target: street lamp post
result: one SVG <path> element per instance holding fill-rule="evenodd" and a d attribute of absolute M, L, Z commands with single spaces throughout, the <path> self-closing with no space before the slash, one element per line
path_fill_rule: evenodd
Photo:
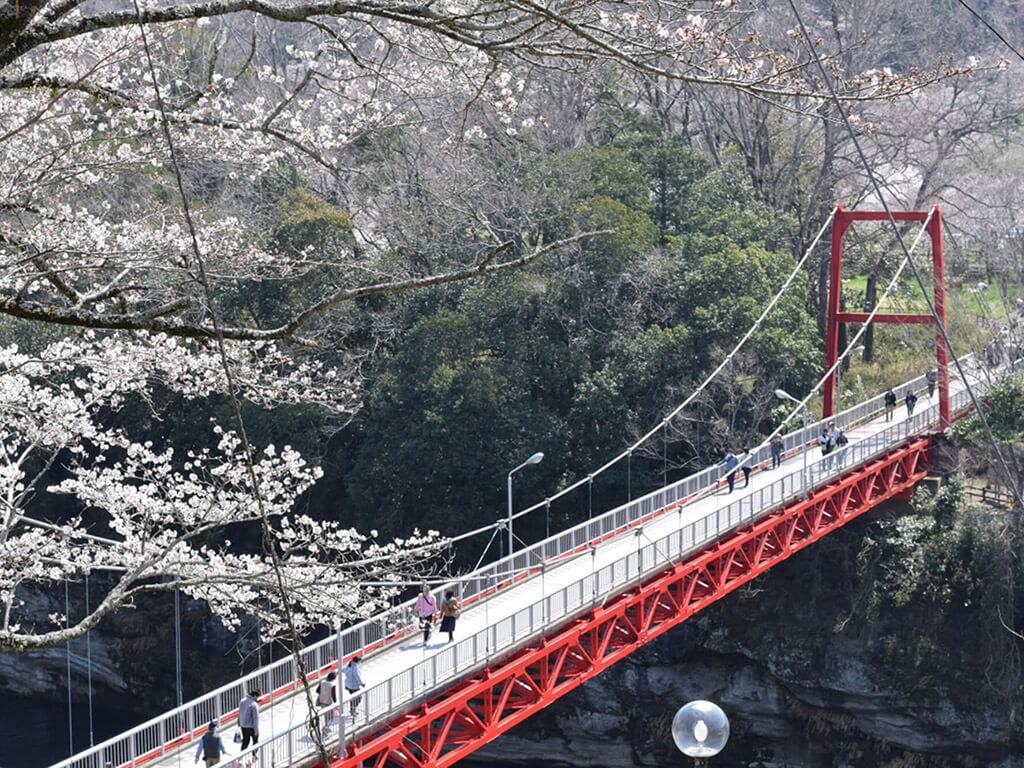
<path fill-rule="evenodd" d="M 509 555 L 513 554 L 513 508 L 512 485 L 512 474 L 528 465 L 536 464 L 543 460 L 544 456 L 543 452 L 537 452 L 521 464 L 512 469 L 508 474 L 507 482 L 508 496 L 508 533 Z"/>
<path fill-rule="evenodd" d="M 702 700 L 690 702 L 678 710 L 672 722 L 672 735 L 677 748 L 686 755 L 694 758 L 695 768 L 707 766 L 708 758 L 715 756 L 723 749 L 728 739 L 730 731 L 728 719 L 723 710 L 713 703 Z"/>
<path fill-rule="evenodd" d="M 836 367 L 836 401 L 835 412 L 837 413 L 841 412 L 841 379 L 842 363 Z M 852 350 L 851 349 L 851 354 L 863 353 L 865 349 L 865 345 L 859 345 Z"/>
<path fill-rule="evenodd" d="M 802 482 L 802 495 L 806 499 L 808 494 L 807 489 L 807 465 L 808 443 L 808 413 L 805 403 L 802 408 L 803 418 L 803 428 L 802 449 L 803 459 Z M 801 405 L 800 401 L 782 389 L 777 389 L 773 392 L 777 398 L 791 401 Z"/>

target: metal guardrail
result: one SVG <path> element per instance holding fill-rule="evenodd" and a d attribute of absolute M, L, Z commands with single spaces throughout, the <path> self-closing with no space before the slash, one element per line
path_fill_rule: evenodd
<path fill-rule="evenodd" d="M 518 643 L 590 604 L 591 600 L 609 596 L 666 561 L 653 554 L 658 551 L 673 552 L 676 558 L 801 493 L 799 468 L 767 486 L 742 498 L 568 587 L 447 648 L 428 659 L 365 690 L 356 729 L 392 716 L 449 680 L 508 652 Z M 230 724 L 237 716 L 238 703 L 251 688 L 267 692 L 260 700 L 261 706 L 292 694 L 300 684 L 294 658 L 289 656 L 54 765 L 53 768 L 133 768 L 196 740 L 211 720 Z M 457 590 L 465 610 L 500 593 L 533 573 L 587 550 L 590 546 L 679 507 L 699 494 L 724 482 L 719 467 L 713 466 L 530 546 L 440 588 Z M 300 651 L 311 680 L 353 655 L 372 653 L 419 632 L 412 600 L 339 632 Z M 838 471 L 840 455 L 844 465 L 861 462 L 933 423 L 939 417 L 936 403 L 888 428 L 867 440 L 854 442 L 826 457 L 807 462 L 819 482 Z M 255 756 L 257 767 L 288 764 L 315 750 L 306 724 L 275 734 L 243 754 Z M 883 395 L 878 395 L 828 419 L 807 425 L 807 439 L 812 442 L 825 422 L 834 420 L 843 428 L 865 421 L 883 411 Z M 804 428 L 784 437 L 784 451 L 787 456 L 802 449 Z M 909 387 L 919 392 L 927 386 L 923 375 L 898 387 L 901 394 Z M 770 448 L 766 445 L 752 456 L 755 467 L 770 461 Z M 966 391 L 951 396 L 951 409 L 963 407 Z M 827 461 L 831 470 L 821 475 Z"/>
<path fill-rule="evenodd" d="M 1017 502 L 1013 494 L 1008 491 L 997 488 L 985 486 L 977 486 L 970 484 L 964 484 L 964 494 L 973 500 L 993 506 L 997 506 L 1007 508 L 1012 508 L 1016 506 Z"/>

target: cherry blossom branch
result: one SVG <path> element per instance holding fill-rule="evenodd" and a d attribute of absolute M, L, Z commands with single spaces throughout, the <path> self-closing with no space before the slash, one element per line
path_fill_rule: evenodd
<path fill-rule="evenodd" d="M 372 295 L 405 291 L 467 280 L 522 267 L 554 251 L 588 239 L 614 234 L 614 230 L 598 230 L 581 233 L 543 246 L 516 259 L 494 264 L 490 262 L 510 246 L 511 242 L 500 245 L 474 266 L 464 269 L 417 278 L 390 281 L 339 291 L 308 307 L 277 328 L 261 329 L 242 327 L 224 327 L 220 329 L 225 339 L 252 341 L 290 340 L 309 345 L 312 341 L 299 336 L 300 330 L 315 317 L 342 303 Z M 163 318 L 167 315 L 190 305 L 188 298 L 178 298 L 144 312 L 134 312 L 115 315 L 101 314 L 74 307 L 63 307 L 37 302 L 17 295 L 0 298 L 0 313 L 23 319 L 77 327 L 110 330 L 147 330 L 181 338 L 215 339 L 217 331 L 210 325 Z"/>

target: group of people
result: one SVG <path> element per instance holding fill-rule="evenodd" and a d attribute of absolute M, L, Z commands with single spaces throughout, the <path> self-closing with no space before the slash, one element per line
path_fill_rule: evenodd
<path fill-rule="evenodd" d="M 461 612 L 460 605 L 453 590 L 447 590 L 441 604 L 439 612 L 436 598 L 432 595 L 429 585 L 424 585 L 415 605 L 415 611 L 423 636 L 423 648 L 427 647 L 432 630 L 435 616 L 439 614 L 441 618 L 440 632 L 448 634 L 448 643 L 453 641 L 456 622 Z"/>
<path fill-rule="evenodd" d="M 342 669 L 343 680 L 345 688 L 349 695 L 349 710 L 351 719 L 355 719 L 363 695 L 359 692 L 365 685 L 362 679 L 360 667 L 361 659 L 360 655 L 354 655 Z M 322 708 L 327 708 L 324 718 L 324 726 L 329 727 L 333 724 L 335 715 L 337 714 L 335 706 L 338 702 L 337 696 L 336 681 L 338 676 L 335 671 L 331 671 L 320 683 L 317 693 L 317 703 Z"/>
<path fill-rule="evenodd" d="M 826 468 L 831 469 L 837 464 L 842 467 L 843 459 L 842 454 L 834 451 L 843 447 L 848 443 L 848 439 L 843 431 L 839 429 L 834 421 L 830 421 L 826 427 L 823 427 L 822 432 L 817 441 L 821 448 L 823 456 L 829 457 L 826 461 Z"/>
<path fill-rule="evenodd" d="M 751 473 L 753 469 L 753 460 L 748 448 L 743 448 L 739 455 L 729 450 L 725 456 L 717 465 L 724 467 L 726 478 L 730 494 L 734 489 L 737 472 L 742 471 L 744 479 L 744 487 L 748 486 Z M 781 465 L 784 446 L 782 435 L 777 434 L 772 436 L 770 443 L 770 447 L 773 470 Z"/>
<path fill-rule="evenodd" d="M 240 733 L 236 738 L 240 744 L 240 752 L 258 743 L 259 698 L 260 690 L 253 689 L 240 701 L 238 709 L 237 722 Z M 199 741 L 195 755 L 196 764 L 203 758 L 207 767 L 214 766 L 227 754 L 221 737 L 216 734 L 217 724 L 216 719 L 209 722 L 207 731 Z"/>
<path fill-rule="evenodd" d="M 897 403 L 897 397 L 891 386 L 884 395 L 884 405 L 886 416 L 886 421 L 892 421 Z M 906 407 L 908 419 L 912 416 L 917 403 L 918 397 L 912 389 L 908 388 L 904 395 L 904 403 Z M 926 372 L 926 380 L 929 399 L 933 396 L 935 387 L 937 382 L 937 374 L 933 368 Z"/>
<path fill-rule="evenodd" d="M 738 454 L 728 450 L 725 456 L 716 466 L 724 467 L 729 494 L 734 490 L 737 472 L 742 471 L 744 478 L 744 487 L 748 487 L 750 477 L 753 467 L 753 458 L 750 453 L 749 449 L 745 448 Z M 826 466 L 833 467 L 836 455 L 831 454 L 834 450 L 848 444 L 848 439 L 843 431 L 838 429 L 834 421 L 830 421 L 815 442 L 822 448 L 822 455 L 832 455 Z M 770 440 L 771 468 L 775 469 L 781 465 L 784 448 L 784 443 L 781 435 L 775 433 Z"/>
<path fill-rule="evenodd" d="M 456 622 L 461 613 L 460 604 L 453 590 L 447 590 L 439 608 L 428 584 L 424 585 L 416 601 L 415 610 L 423 636 L 423 647 L 427 647 L 436 615 L 441 617 L 440 631 L 448 634 L 448 643 L 453 642 Z M 241 733 L 234 738 L 240 745 L 240 752 L 258 742 L 259 691 L 254 689 L 239 703 L 237 723 Z M 362 698 L 361 689 L 365 688 L 360 669 L 361 657 L 357 654 L 346 663 L 341 672 L 348 697 L 350 717 L 355 718 Z M 218 724 L 216 720 L 209 722 L 208 730 L 199 741 L 196 752 L 196 763 L 203 757 L 206 766 L 215 766 L 227 754 L 221 737 L 216 734 Z M 324 725 L 328 728 L 332 725 L 337 714 L 338 695 L 336 686 L 338 678 L 337 671 L 330 671 L 317 687 L 317 704 L 322 709 L 326 708 L 324 715 Z"/>
<path fill-rule="evenodd" d="M 749 453 L 749 449 L 744 448 L 740 454 L 738 455 L 731 451 L 727 452 L 725 457 L 717 464 L 725 469 L 729 492 L 733 492 L 737 471 L 742 470 L 745 481 L 745 488 L 749 483 L 749 479 L 752 469 L 752 458 Z"/>

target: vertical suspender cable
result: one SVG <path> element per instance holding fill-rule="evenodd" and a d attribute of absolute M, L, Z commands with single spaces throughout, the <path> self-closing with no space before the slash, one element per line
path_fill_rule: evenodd
<path fill-rule="evenodd" d="M 66 641 L 67 694 L 68 708 L 68 724 L 69 754 L 74 755 L 73 726 L 72 691 L 71 661 L 70 636 Z M 65 575 L 65 629 L 69 629 L 70 607 L 68 575 Z"/>
<path fill-rule="evenodd" d="M 181 707 L 183 703 L 182 666 L 181 641 L 180 591 L 177 588 L 174 593 L 175 627 L 175 642 L 176 688 L 177 706 Z"/>
<path fill-rule="evenodd" d="M 632 502 L 631 483 L 631 465 L 632 449 L 630 449 L 627 454 L 627 502 Z"/>
<path fill-rule="evenodd" d="M 87 667 L 87 684 L 88 706 L 89 730 L 89 739 L 90 747 L 95 746 L 94 737 L 94 729 L 93 706 L 92 683 L 91 650 L 91 630 L 87 630 L 86 635 Z M 90 572 L 87 570 L 85 574 L 85 613 L 88 617 L 90 610 L 90 599 L 89 586 Z"/>
<path fill-rule="evenodd" d="M 662 424 L 662 488 L 669 484 L 669 421 L 667 418 Z"/>

